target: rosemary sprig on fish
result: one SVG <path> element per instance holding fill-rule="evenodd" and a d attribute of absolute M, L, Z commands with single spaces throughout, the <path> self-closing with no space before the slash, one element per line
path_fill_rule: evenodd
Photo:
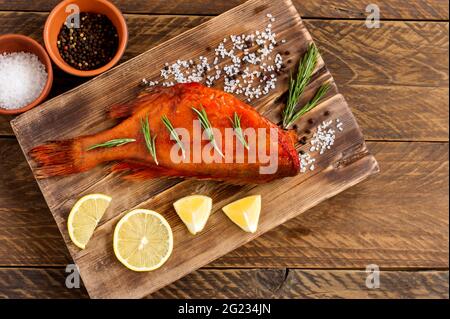
<path fill-rule="evenodd" d="M 87 148 L 88 151 L 91 150 L 98 148 L 105 148 L 118 147 L 129 143 L 136 142 L 136 140 L 132 138 L 121 138 L 117 139 L 113 139 L 106 142 L 95 144 Z"/>
<path fill-rule="evenodd" d="M 231 117 L 230 120 L 231 122 L 235 133 L 238 139 L 243 146 L 248 150 L 249 148 L 249 146 L 243 134 L 243 131 L 241 127 L 241 119 L 239 115 L 235 112 L 234 113 L 233 120 Z"/>
<path fill-rule="evenodd" d="M 147 148 L 149 152 L 153 158 L 157 166 L 158 165 L 159 165 L 157 158 L 156 151 L 156 145 L 155 141 L 156 139 L 156 135 L 152 137 L 150 130 L 148 115 L 145 120 L 141 120 L 141 125 L 142 133 L 143 133 Z"/>
<path fill-rule="evenodd" d="M 222 157 L 224 157 L 223 153 L 217 145 L 216 141 L 215 140 L 214 133 L 209 120 L 206 112 L 204 108 L 200 111 L 193 107 L 192 108 L 192 109 L 197 115 L 202 127 L 203 127 L 209 139 L 211 144 Z"/>
<path fill-rule="evenodd" d="M 181 141 L 171 122 L 166 115 L 163 115 L 161 119 L 164 124 L 169 131 L 172 137 L 176 142 L 180 148 L 182 152 L 182 156 L 184 160 L 186 157 L 185 152 L 186 154 L 184 145 Z"/>

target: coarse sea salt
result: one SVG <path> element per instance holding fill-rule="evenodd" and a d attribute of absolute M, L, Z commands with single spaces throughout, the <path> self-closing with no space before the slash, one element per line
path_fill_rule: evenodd
<path fill-rule="evenodd" d="M 305 152 L 299 155 L 300 165 L 300 171 L 301 173 L 305 173 L 309 167 L 310 170 L 314 170 L 314 163 L 316 160 L 307 152 Z"/>
<path fill-rule="evenodd" d="M 208 50 L 214 53 L 214 57 L 209 59 L 204 56 L 187 60 L 178 60 L 173 63 L 166 63 L 160 71 L 160 78 L 152 81 L 142 80 L 143 84 L 151 87 L 156 85 L 171 86 L 177 83 L 200 82 L 210 87 L 220 82 L 224 91 L 239 95 L 244 95 L 248 102 L 267 94 L 276 87 L 277 75 L 284 66 L 282 56 L 274 50 L 277 45 L 276 35 L 272 30 L 272 24 L 276 19 L 270 14 L 266 14 L 269 22 L 263 29 L 246 34 L 231 35 L 223 39 L 215 48 Z"/>
<path fill-rule="evenodd" d="M 300 166 L 300 172 L 305 173 L 308 169 L 312 172 L 315 168 L 315 164 L 316 159 L 310 154 L 315 153 L 319 153 L 320 156 L 326 151 L 330 149 L 334 144 L 336 137 L 336 130 L 332 127 L 333 121 L 329 119 L 328 121 L 324 121 L 319 125 L 314 133 L 310 142 L 311 146 L 308 153 L 303 151 L 299 154 Z M 338 117 L 335 122 L 336 123 L 335 128 L 342 132 L 343 130 L 343 124 Z"/>
<path fill-rule="evenodd" d="M 47 73 L 44 66 L 40 61 L 36 55 L 30 53 L 20 52 L 15 53 L 6 53 L 0 54 L 0 107 L 4 109 L 15 109 L 20 108 L 34 101 L 42 92 L 47 80 Z"/>
<path fill-rule="evenodd" d="M 316 151 L 320 152 L 318 154 L 323 154 L 327 149 L 331 149 L 331 147 L 334 143 L 335 139 L 335 130 L 331 126 L 334 121 L 328 120 L 330 121 L 325 121 L 321 123 L 318 127 L 316 131 L 313 135 L 311 142 L 311 152 Z"/>

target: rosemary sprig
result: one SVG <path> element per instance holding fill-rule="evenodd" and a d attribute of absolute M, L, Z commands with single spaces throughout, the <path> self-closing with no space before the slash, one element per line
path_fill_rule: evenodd
<path fill-rule="evenodd" d="M 150 129 L 148 115 L 145 120 L 145 121 L 141 119 L 141 125 L 142 133 L 143 133 L 147 148 L 149 152 L 153 158 L 157 166 L 158 165 L 159 165 L 156 154 L 156 146 L 155 142 L 157 135 L 156 135 L 152 137 L 151 134 Z"/>
<path fill-rule="evenodd" d="M 304 91 L 311 78 L 313 72 L 317 62 L 318 52 L 317 48 L 314 44 L 310 44 L 307 51 L 300 62 L 298 67 L 297 74 L 295 80 L 293 78 L 291 73 L 291 77 L 290 75 L 289 90 L 287 103 L 282 113 L 283 121 L 283 126 L 286 130 L 294 121 L 294 117 L 297 115 L 295 111 L 297 105 L 300 97 Z"/>
<path fill-rule="evenodd" d="M 231 122 L 237 137 L 238 137 L 238 139 L 248 151 L 249 147 L 249 146 L 243 135 L 243 133 L 240 122 L 240 118 L 236 112 L 235 111 L 233 119 L 229 118 Z"/>
<path fill-rule="evenodd" d="M 185 150 L 184 146 L 174 128 L 172 124 L 165 114 L 163 115 L 161 119 L 164 124 L 169 131 L 171 136 L 176 142 L 179 146 L 182 152 L 182 156 L 184 160 L 185 158 Z"/>
<path fill-rule="evenodd" d="M 303 115 L 305 114 L 314 108 L 317 104 L 327 92 L 328 91 L 330 87 L 329 83 L 325 83 L 321 85 L 321 86 L 318 90 L 313 98 L 304 106 L 299 110 L 292 115 L 292 119 L 290 121 L 288 125 L 289 126 L 292 124 Z"/>
<path fill-rule="evenodd" d="M 201 125 L 204 129 L 212 146 L 213 146 L 222 157 L 224 157 L 223 153 L 221 151 L 218 147 L 216 142 L 215 139 L 212 128 L 211 123 L 210 123 L 205 110 L 203 107 L 201 111 L 200 111 L 193 107 L 192 108 L 193 110 L 197 115 L 200 121 Z"/>
<path fill-rule="evenodd" d="M 135 142 L 136 140 L 132 138 L 122 138 L 120 139 L 116 139 L 110 140 L 106 142 L 93 145 L 86 149 L 88 150 L 88 151 L 93 149 L 100 148 L 107 148 L 116 147 L 124 145 L 128 143 Z"/>

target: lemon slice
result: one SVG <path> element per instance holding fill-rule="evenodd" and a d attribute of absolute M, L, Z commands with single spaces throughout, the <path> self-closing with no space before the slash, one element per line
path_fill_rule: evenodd
<path fill-rule="evenodd" d="M 69 215 L 67 224 L 69 236 L 74 244 L 79 248 L 84 249 L 103 215 L 111 201 L 111 197 L 101 194 L 90 194 L 79 199 L 73 207 Z"/>
<path fill-rule="evenodd" d="M 222 208 L 225 214 L 236 224 L 245 231 L 253 233 L 256 232 L 258 224 L 261 208 L 261 196 L 259 195 L 252 196 L 246 197 L 231 203 Z"/>
<path fill-rule="evenodd" d="M 113 244 L 114 252 L 119 261 L 128 268 L 134 271 L 150 271 L 161 267 L 167 260 L 171 254 L 173 247 L 173 236 L 171 228 L 167 221 L 159 214 L 151 210 L 137 209 L 126 214 L 117 224 L 114 233 Z"/>
<path fill-rule="evenodd" d="M 211 212 L 212 206 L 212 199 L 209 197 L 201 195 L 192 195 L 180 199 L 173 204 L 176 211 L 179 216 L 184 223 L 187 227 L 190 233 L 194 235 L 202 230 L 206 224 Z"/>

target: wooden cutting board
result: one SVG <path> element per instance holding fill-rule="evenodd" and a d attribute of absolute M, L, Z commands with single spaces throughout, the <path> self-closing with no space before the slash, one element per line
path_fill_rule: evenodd
<path fill-rule="evenodd" d="M 42 192 L 74 260 L 78 266 L 85 287 L 92 298 L 138 298 L 143 297 L 193 271 L 294 217 L 323 201 L 352 186 L 379 170 L 377 162 L 367 149 L 361 132 L 345 100 L 338 92 L 332 77 L 321 60 L 304 96 L 308 100 L 325 80 L 331 81 L 332 88 L 325 100 L 298 123 L 299 136 L 310 136 L 317 124 L 326 119 L 341 119 L 345 130 L 337 133 L 335 145 L 317 159 L 315 170 L 262 185 L 233 186 L 218 182 L 175 179 L 158 179 L 141 182 L 124 181 L 119 175 L 110 173 L 108 164 L 88 172 L 67 177 L 37 180 Z M 294 71 L 295 64 L 312 40 L 295 8 L 289 0 L 251 0 L 130 60 L 102 75 L 14 119 L 11 124 L 24 153 L 32 169 L 35 165 L 28 155 L 30 148 L 49 140 L 59 140 L 97 132 L 114 126 L 116 122 L 107 118 L 105 110 L 109 105 L 133 99 L 140 90 L 138 83 L 145 77 L 150 80 L 157 78 L 163 63 L 205 55 L 212 61 L 214 52 L 207 50 L 208 46 L 215 47 L 224 37 L 263 29 L 267 22 L 266 14 L 271 13 L 276 19 L 272 27 L 278 38 L 287 40 L 276 49 L 290 56 L 285 58 L 288 68 Z M 114 256 L 112 244 L 113 230 L 119 219 L 128 211 L 138 207 L 152 209 L 166 217 L 174 232 L 174 249 L 172 255 L 164 266 L 152 272 L 138 273 L 126 269 Z M 66 220 L 72 206 L 83 195 L 100 191 L 113 197 L 113 201 L 85 250 L 81 250 L 72 244 L 67 233 Z M 204 231 L 196 236 L 190 235 L 171 205 L 177 199 L 190 194 L 203 194 L 213 197 L 213 212 Z M 230 202 L 251 194 L 261 194 L 263 200 L 259 228 L 255 234 L 249 234 L 242 231 L 221 212 L 221 208 Z M 279 122 L 283 96 L 287 89 L 288 77 L 287 73 L 280 76 L 277 87 L 270 94 L 251 103 L 262 114 L 274 122 Z M 308 150 L 310 145 L 302 145 L 301 149 Z M 331 115 L 325 116 L 325 111 L 329 111 Z"/>

